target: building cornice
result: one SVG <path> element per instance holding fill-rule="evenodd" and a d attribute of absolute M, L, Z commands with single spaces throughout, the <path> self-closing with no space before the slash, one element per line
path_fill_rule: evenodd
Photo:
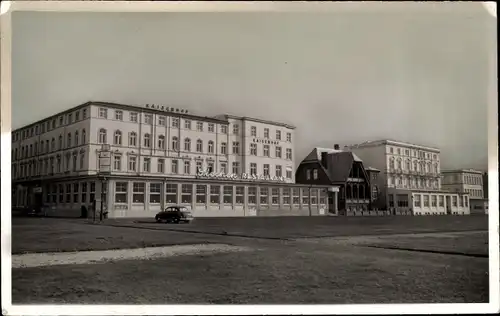
<path fill-rule="evenodd" d="M 239 116 L 227 114 L 223 114 L 215 117 L 223 117 L 227 120 L 228 119 L 233 119 L 250 121 L 265 124 L 279 126 L 291 129 L 296 129 L 296 127 L 292 125 L 285 123 L 273 121 L 250 117 L 244 116 Z"/>
<path fill-rule="evenodd" d="M 387 140 L 383 140 L 371 141 L 367 142 L 358 144 L 350 145 L 346 146 L 350 149 L 353 149 L 371 147 L 376 147 L 382 145 L 389 145 L 405 147 L 411 149 L 424 150 L 433 152 L 438 153 L 440 153 L 440 149 L 433 147 L 426 146 L 415 144 L 403 142 L 393 140 L 385 139 Z"/>

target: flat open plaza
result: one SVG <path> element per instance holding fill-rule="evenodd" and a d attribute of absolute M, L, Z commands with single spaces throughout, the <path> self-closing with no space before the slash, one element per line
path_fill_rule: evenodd
<path fill-rule="evenodd" d="M 19 267 L 12 270 L 13 304 L 31 303 L 190 304 L 243 304 L 316 303 L 331 304 L 354 303 L 417 303 L 488 302 L 488 240 L 486 216 L 433 216 L 423 217 L 393 216 L 388 217 L 306 217 L 262 218 L 211 218 L 197 219 L 191 224 L 159 224 L 149 219 L 108 220 L 102 224 L 93 224 L 77 219 L 35 218 L 13 218 L 12 233 L 13 264 Z M 57 260 L 47 260 L 50 256 L 38 253 L 59 252 Z M 115 249 L 131 249 L 119 252 L 107 251 Z M 33 261 L 41 266 L 33 268 Z M 23 260 L 28 267 L 22 267 Z"/>

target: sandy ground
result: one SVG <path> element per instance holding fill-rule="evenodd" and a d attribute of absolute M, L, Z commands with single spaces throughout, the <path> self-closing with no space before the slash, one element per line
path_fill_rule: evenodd
<path fill-rule="evenodd" d="M 233 246 L 222 244 L 199 244 L 197 245 L 185 245 L 161 247 L 156 247 L 128 249 L 97 251 L 66 252 L 52 253 L 37 253 L 18 255 L 12 255 L 12 268 L 27 268 L 49 266 L 75 264 L 87 264 L 109 262 L 123 260 L 146 260 L 163 258 L 184 255 L 199 255 L 215 253 L 224 253 L 250 250 L 250 248 L 244 247 Z"/>

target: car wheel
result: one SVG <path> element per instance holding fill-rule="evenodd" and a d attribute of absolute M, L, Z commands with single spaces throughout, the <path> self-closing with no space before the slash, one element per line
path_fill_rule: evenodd
<path fill-rule="evenodd" d="M 155 217 L 155 221 L 158 223 L 162 221 L 157 217 Z"/>
<path fill-rule="evenodd" d="M 175 218 L 174 221 L 175 224 L 179 224 L 180 223 L 180 219 L 179 218 Z"/>

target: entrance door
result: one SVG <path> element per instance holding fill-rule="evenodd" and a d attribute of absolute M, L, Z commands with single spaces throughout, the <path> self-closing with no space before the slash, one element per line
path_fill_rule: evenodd
<path fill-rule="evenodd" d="M 336 214 L 337 212 L 335 208 L 336 208 L 335 202 L 337 202 L 334 199 L 336 195 L 335 193 L 329 192 L 328 197 L 328 209 L 329 213 Z"/>
<path fill-rule="evenodd" d="M 446 212 L 447 214 L 451 214 L 452 213 L 451 210 L 451 198 L 450 196 L 446 196 Z"/>

